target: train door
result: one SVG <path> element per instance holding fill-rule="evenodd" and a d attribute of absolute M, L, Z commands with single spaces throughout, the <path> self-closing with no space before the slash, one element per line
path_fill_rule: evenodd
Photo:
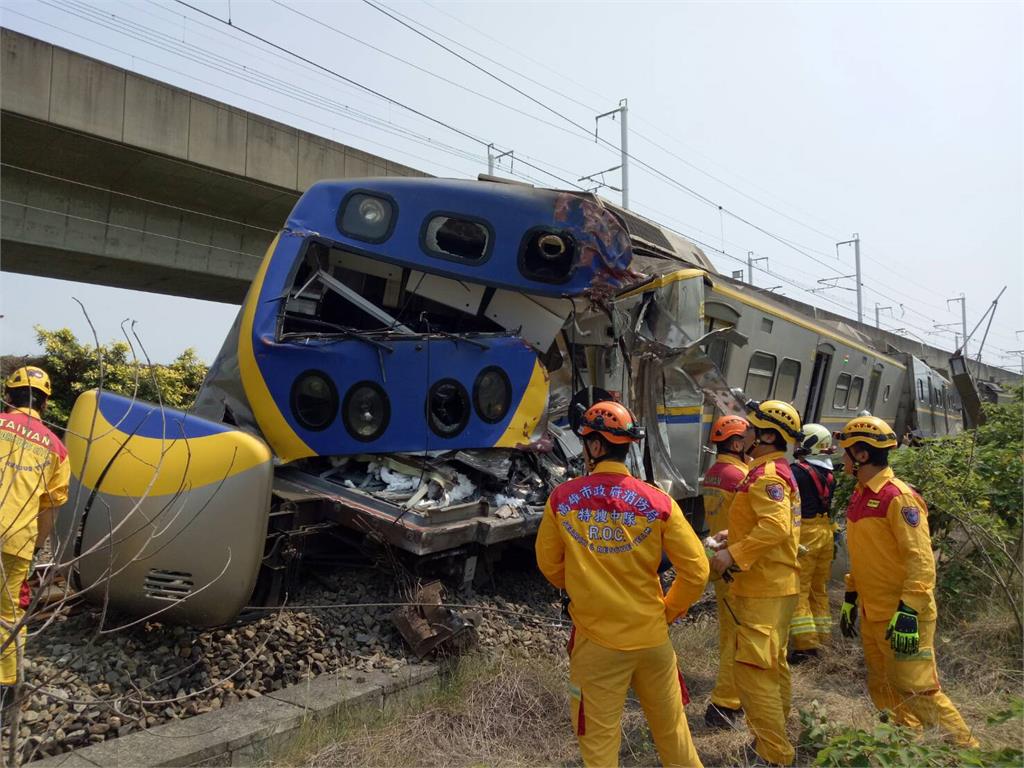
<path fill-rule="evenodd" d="M 935 410 L 936 400 L 935 395 L 935 391 L 930 375 L 927 378 L 927 399 L 925 409 L 929 412 L 931 428 L 931 435 L 938 435 L 938 428 Z"/>
<path fill-rule="evenodd" d="M 807 402 L 803 416 L 804 423 L 817 422 L 820 415 L 828 374 L 835 349 L 831 344 L 819 344 L 813 365 Z"/>
<path fill-rule="evenodd" d="M 949 415 L 949 408 L 948 393 L 946 385 L 944 383 L 941 387 L 939 396 L 943 414 L 944 427 L 945 429 L 944 434 L 950 434 Z"/>

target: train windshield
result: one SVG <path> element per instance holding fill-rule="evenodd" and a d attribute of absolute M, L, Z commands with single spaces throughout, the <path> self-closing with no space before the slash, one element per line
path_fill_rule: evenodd
<path fill-rule="evenodd" d="M 485 286 L 459 280 L 455 280 L 373 259 L 315 240 L 310 240 L 301 256 L 284 307 L 280 338 L 299 336 L 329 336 L 338 332 L 369 334 L 465 334 L 508 333 L 506 329 L 482 311 L 486 290 Z"/>

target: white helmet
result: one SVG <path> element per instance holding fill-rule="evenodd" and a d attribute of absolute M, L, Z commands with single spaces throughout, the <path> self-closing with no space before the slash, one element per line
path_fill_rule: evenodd
<path fill-rule="evenodd" d="M 826 457 L 834 453 L 832 433 L 825 426 L 815 423 L 810 423 L 803 426 L 801 439 L 797 449 L 811 456 L 819 456 Z"/>

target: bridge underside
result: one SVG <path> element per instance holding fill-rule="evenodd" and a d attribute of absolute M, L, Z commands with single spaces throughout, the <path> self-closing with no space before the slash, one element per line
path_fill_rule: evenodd
<path fill-rule="evenodd" d="M 4 111 L 0 117 L 0 266 L 8 271 L 226 302 L 240 302 L 275 231 L 280 228 L 299 193 L 128 146 Z"/>

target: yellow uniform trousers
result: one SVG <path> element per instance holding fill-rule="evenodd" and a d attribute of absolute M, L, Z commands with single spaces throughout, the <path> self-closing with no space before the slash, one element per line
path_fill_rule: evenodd
<path fill-rule="evenodd" d="M 642 706 L 662 764 L 666 766 L 701 766 L 691 736 L 683 707 L 683 690 L 674 649 L 669 639 L 652 648 L 624 651 L 606 648 L 576 633 L 570 657 L 571 718 L 585 766 L 618 766 L 621 737 L 621 716 L 628 690 L 631 685 Z"/>
<path fill-rule="evenodd" d="M 830 576 L 833 557 L 833 526 L 826 515 L 802 520 L 800 534 L 800 545 L 807 550 L 798 557 L 800 568 L 800 591 L 796 609 L 789 627 L 789 650 L 810 650 L 817 649 L 828 643 L 831 633 L 832 622 L 829 605 L 827 587 Z"/>
<path fill-rule="evenodd" d="M 889 621 L 862 621 L 861 632 L 869 693 L 877 709 L 892 711 L 898 723 L 912 727 L 940 727 L 955 737 L 958 744 L 966 746 L 978 746 L 969 728 L 952 702 L 940 689 L 934 654 L 935 620 L 918 620 L 920 640 L 918 653 L 911 656 L 896 654 L 885 636 Z"/>
<path fill-rule="evenodd" d="M 768 762 L 784 765 L 792 763 L 796 751 L 787 736 L 786 723 L 791 707 L 791 685 L 790 672 L 786 659 L 786 642 L 790 621 L 797 602 L 797 595 L 777 597 L 751 597 L 731 595 L 728 601 L 739 622 L 735 654 L 734 677 L 748 727 L 755 737 L 755 751 Z"/>
<path fill-rule="evenodd" d="M 0 684 L 13 685 L 18 682 L 18 664 L 19 646 L 23 648 L 26 631 L 25 626 L 20 629 L 14 642 L 8 642 L 11 635 L 11 629 L 24 615 L 19 603 L 21 587 L 28 575 L 31 561 L 15 555 L 2 553 L 2 573 L 0 573 L 0 645 L 7 644 L 0 653 Z"/>
<path fill-rule="evenodd" d="M 719 668 L 715 686 L 710 699 L 713 704 L 732 709 L 739 709 L 741 705 L 734 677 L 734 656 L 736 644 L 736 622 L 725 603 L 729 596 L 729 584 L 720 578 L 714 581 L 719 629 Z"/>

